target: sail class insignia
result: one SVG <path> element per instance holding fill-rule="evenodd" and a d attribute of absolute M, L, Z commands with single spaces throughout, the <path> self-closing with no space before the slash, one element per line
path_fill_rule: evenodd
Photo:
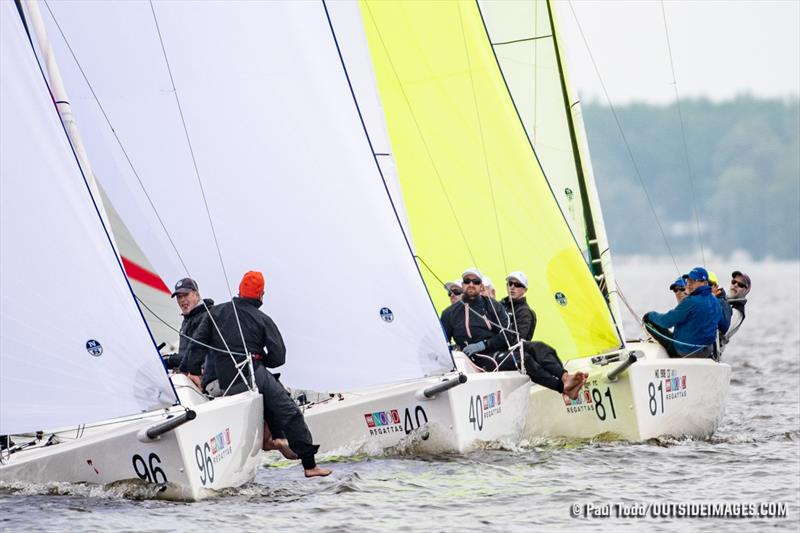
<path fill-rule="evenodd" d="M 97 357 L 101 356 L 103 352 L 103 348 L 99 341 L 91 339 L 86 342 L 86 349 L 90 355 Z"/>
<path fill-rule="evenodd" d="M 565 294 L 561 292 L 556 292 L 555 295 L 555 300 L 562 306 L 566 306 L 568 302 Z"/>
<path fill-rule="evenodd" d="M 392 311 L 388 307 L 384 307 L 380 309 L 380 313 L 381 319 L 388 323 L 390 323 L 394 320 L 394 316 Z"/>

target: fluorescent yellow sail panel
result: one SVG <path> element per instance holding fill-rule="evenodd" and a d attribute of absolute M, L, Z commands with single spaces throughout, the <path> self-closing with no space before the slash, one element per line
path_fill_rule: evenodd
<path fill-rule="evenodd" d="M 564 359 L 603 352 L 621 345 L 608 309 L 587 268 L 530 147 L 499 70 L 475 2 L 398 2 L 382 0 L 361 2 L 362 13 L 403 194 L 413 234 L 414 245 L 425 280 L 440 311 L 450 304 L 439 281 L 457 278 L 465 268 L 475 265 L 496 282 L 499 297 L 505 296 L 504 279 L 508 271 L 523 270 L 529 277 L 528 301 L 537 313 L 538 321 L 535 338 L 553 345 Z"/>

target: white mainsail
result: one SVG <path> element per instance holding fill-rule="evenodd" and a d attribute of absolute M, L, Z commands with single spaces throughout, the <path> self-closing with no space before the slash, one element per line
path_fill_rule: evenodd
<path fill-rule="evenodd" d="M 267 283 L 264 310 L 276 320 L 288 347 L 287 364 L 280 369 L 287 384 L 321 390 L 348 389 L 413 377 L 453 367 L 437 317 L 415 265 L 362 124 L 362 116 L 380 117 L 380 110 L 362 111 L 377 104 L 377 99 L 354 101 L 324 3 L 240 3 L 233 9 L 220 3 L 154 3 L 158 30 L 149 4 L 64 4 L 50 5 L 102 104 L 184 263 L 170 247 L 119 147 L 112 148 L 113 157 L 93 159 L 99 181 L 162 278 L 170 281 L 189 275 L 197 280 L 202 294 L 221 302 L 237 292 L 240 275 L 251 269 L 264 271 Z M 79 89 L 74 65 L 60 65 L 81 123 L 98 119 L 96 104 Z M 112 145 L 107 124 L 100 139 L 86 135 L 87 147 Z M 183 115 L 178 111 L 170 77 L 174 80 Z M 162 38 L 171 70 L 171 77 L 159 43 Z M 356 83 L 356 98 L 365 93 Z"/>
<path fill-rule="evenodd" d="M 94 203 L 71 148 L 13 3 L 2 1 L 0 61 L 0 253 L 0 316 L 0 434 L 28 432 L 49 427 L 81 424 L 174 405 L 177 400 Z"/>

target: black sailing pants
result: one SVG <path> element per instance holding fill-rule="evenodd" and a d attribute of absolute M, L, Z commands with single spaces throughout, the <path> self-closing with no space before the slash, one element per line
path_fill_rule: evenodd
<path fill-rule="evenodd" d="M 313 445 L 313 439 L 301 411 L 278 380 L 259 362 L 254 361 L 255 377 L 255 383 L 263 399 L 264 420 L 268 426 L 274 438 L 285 436 L 291 449 L 300 458 L 305 469 L 315 468 L 316 464 L 314 456 L 320 446 Z M 244 392 L 246 388 L 240 380 L 229 390 L 228 395 Z"/>
<path fill-rule="evenodd" d="M 526 374 L 530 377 L 531 381 L 563 394 L 563 385 L 562 376 L 565 370 L 554 348 L 542 342 L 532 341 L 523 341 L 523 354 Z M 519 368 L 519 353 L 516 349 L 513 353 L 505 352 L 499 352 L 491 356 L 477 354 L 470 359 L 486 371 L 505 370 L 514 370 Z"/>

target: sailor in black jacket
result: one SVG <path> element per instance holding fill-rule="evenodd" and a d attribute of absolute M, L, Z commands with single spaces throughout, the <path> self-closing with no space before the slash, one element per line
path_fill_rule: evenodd
<path fill-rule="evenodd" d="M 314 456 L 319 447 L 313 444 L 312 437 L 301 412 L 284 388 L 266 368 L 275 368 L 285 363 L 286 348 L 280 333 L 273 320 L 260 310 L 264 293 L 264 279 L 261 273 L 252 271 L 245 274 L 239 286 L 239 296 L 228 302 L 216 306 L 203 319 L 196 332 L 196 340 L 215 349 L 209 350 L 195 342 L 191 349 L 191 360 L 208 355 L 207 367 L 215 372 L 220 388 L 227 395 L 235 394 L 246 391 L 249 380 L 249 366 L 245 362 L 252 356 L 255 382 L 263 398 L 265 421 L 278 449 L 290 456 L 278 442 L 285 435 L 289 448 L 302 462 L 306 477 L 329 475 L 331 470 L 317 467 Z M 209 383 L 209 379 L 204 377 L 204 383 Z"/>
<path fill-rule="evenodd" d="M 514 333 L 509 328 L 509 317 L 502 305 L 494 299 L 480 295 L 484 276 L 475 268 L 470 268 L 462 274 L 463 295 L 461 300 L 454 303 L 442 312 L 441 319 L 446 338 L 452 339 L 473 362 L 486 370 L 497 370 L 497 364 L 491 355 L 505 350 L 517 342 Z"/>
<path fill-rule="evenodd" d="M 201 299 L 197 283 L 192 278 L 183 278 L 176 283 L 172 298 L 177 298 L 176 302 L 181 310 L 183 318 L 181 326 L 178 352 L 164 356 L 164 360 L 168 369 L 177 368 L 180 372 L 188 374 L 191 379 L 199 386 L 204 360 L 189 360 L 189 350 L 196 331 L 203 317 L 214 304 L 213 299 Z"/>

